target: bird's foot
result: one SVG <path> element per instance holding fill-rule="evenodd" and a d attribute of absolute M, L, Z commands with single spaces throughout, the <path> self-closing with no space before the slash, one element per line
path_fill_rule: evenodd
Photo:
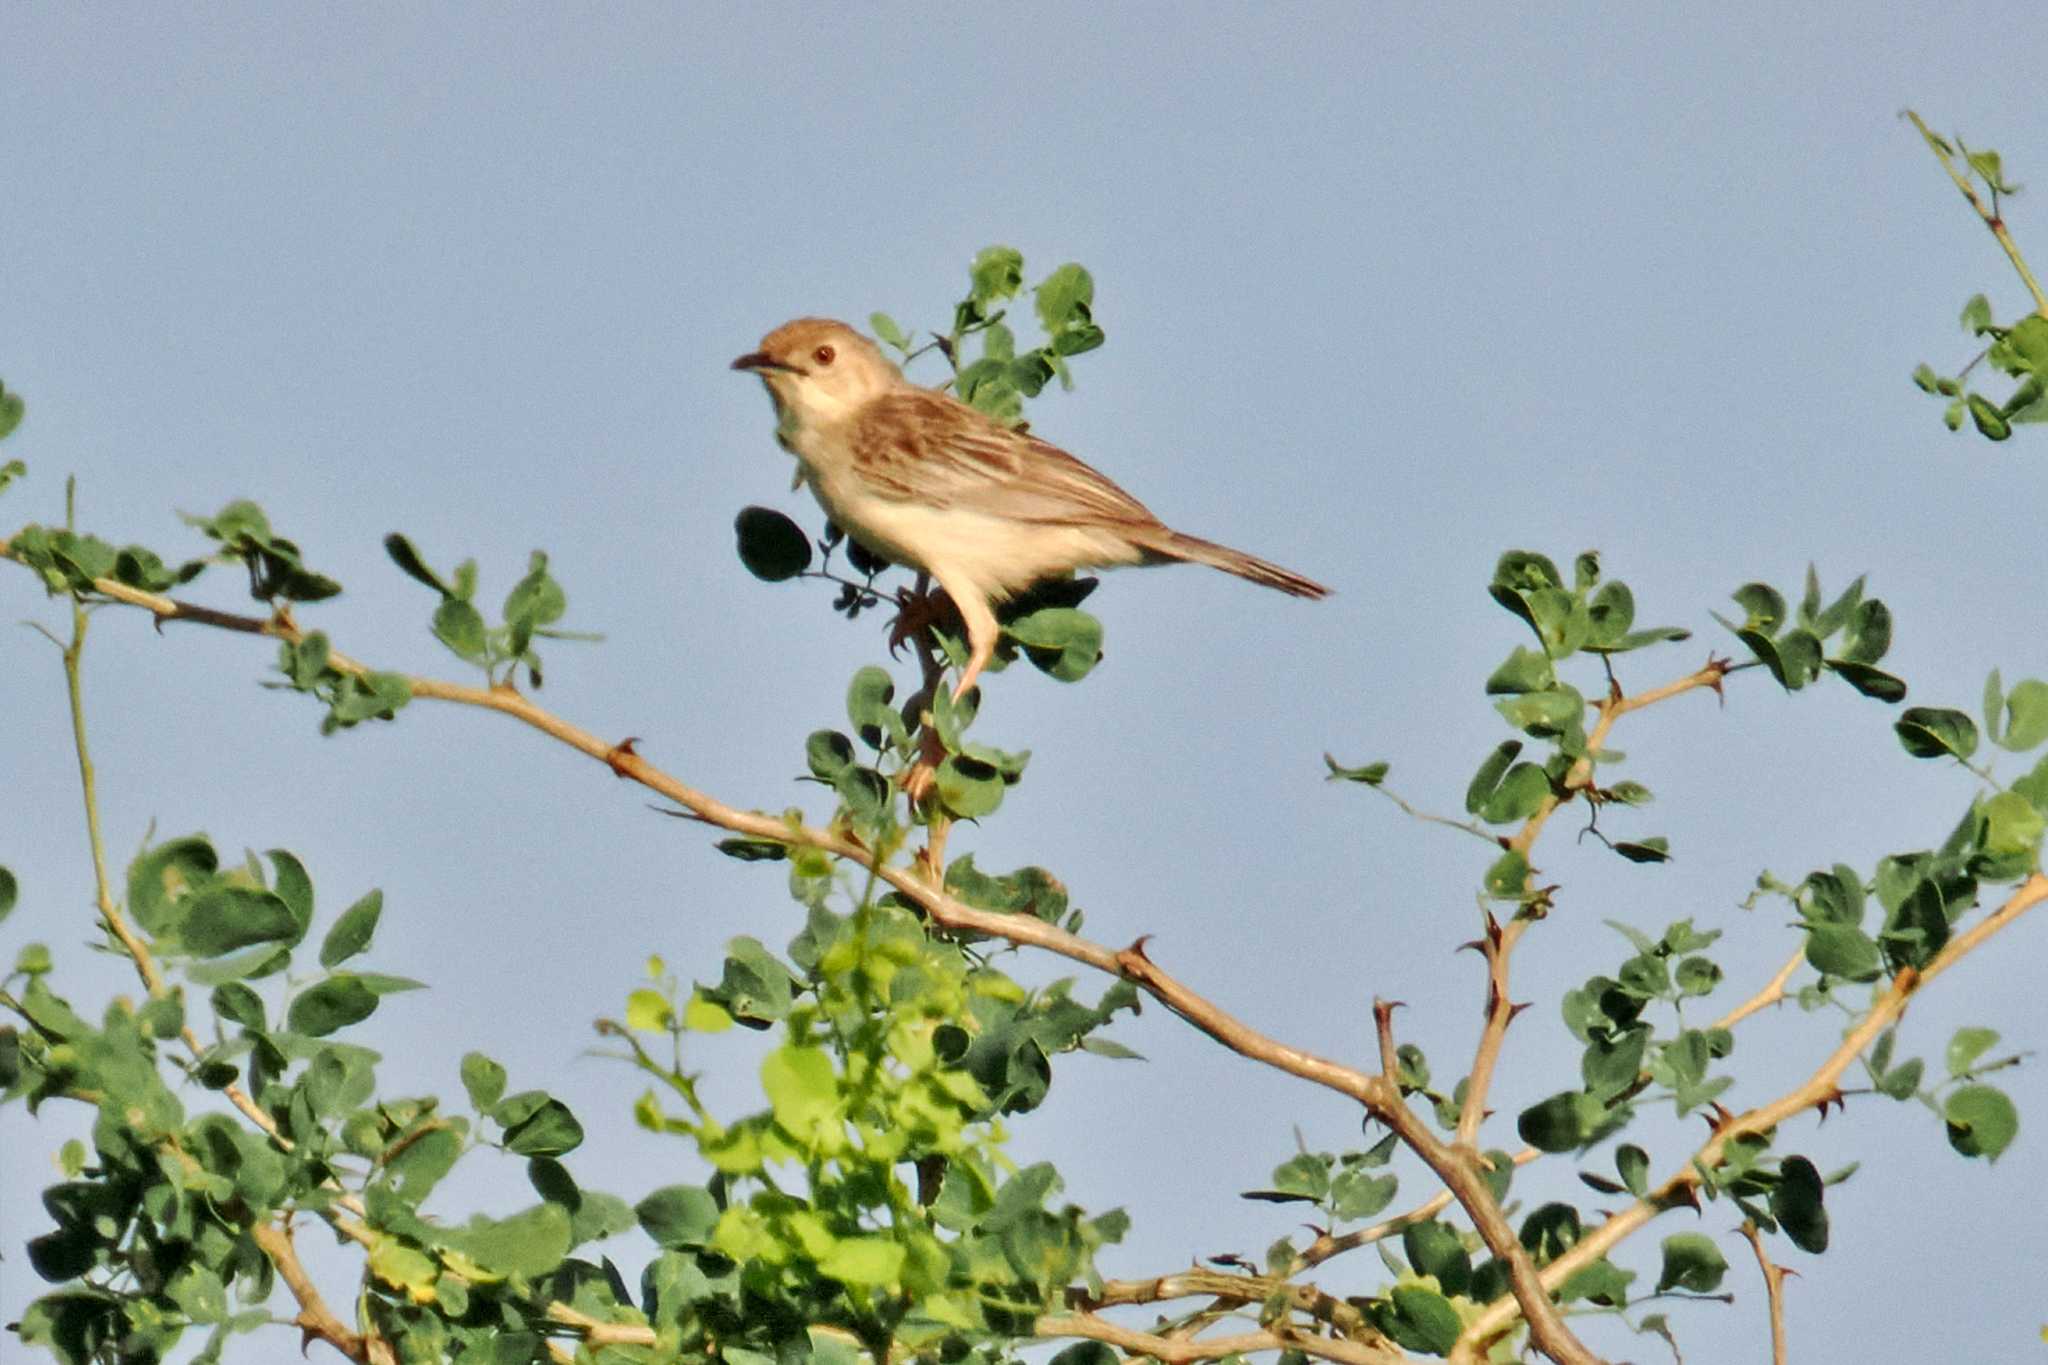
<path fill-rule="evenodd" d="M 950 600 L 940 588 L 903 589 L 897 596 L 898 614 L 891 623 L 888 639 L 890 652 L 893 658 L 905 644 L 941 625 L 952 625 L 957 617 Z"/>

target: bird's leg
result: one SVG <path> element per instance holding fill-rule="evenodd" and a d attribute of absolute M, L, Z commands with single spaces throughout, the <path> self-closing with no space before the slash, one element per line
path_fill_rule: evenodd
<path fill-rule="evenodd" d="M 952 699 L 957 702 L 965 696 L 992 658 L 999 634 L 999 627 L 993 612 L 983 595 L 965 590 L 956 591 L 942 582 L 941 586 L 961 618 L 970 650 L 969 660 L 952 692 Z M 933 726 L 928 723 L 921 728 L 919 758 L 901 777 L 901 784 L 915 802 L 931 789 L 938 764 L 945 760 L 946 751 Z M 928 686 L 933 682 L 932 674 L 927 673 Z"/>
<path fill-rule="evenodd" d="M 975 596 L 968 597 L 964 606 L 960 594 L 950 594 L 960 612 L 966 631 L 970 654 L 969 661 L 953 691 L 954 701 L 960 700 L 974 684 L 992 658 L 999 636 L 999 626 L 992 610 L 985 600 Z"/>

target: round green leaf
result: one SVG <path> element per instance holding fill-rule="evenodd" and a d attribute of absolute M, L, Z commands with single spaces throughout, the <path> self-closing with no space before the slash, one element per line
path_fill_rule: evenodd
<path fill-rule="evenodd" d="M 1445 1295 L 1463 1294 L 1469 1286 L 1472 1268 L 1470 1255 L 1456 1231 L 1441 1221 L 1432 1219 L 1411 1224 L 1403 1232 L 1403 1247 L 1411 1264 L 1419 1274 L 1434 1276 Z"/>
<path fill-rule="evenodd" d="M 1975 752 L 1978 741 L 1977 726 L 1967 714 L 1954 709 L 1915 707 L 1906 710 L 1894 724 L 1894 729 L 1907 752 L 1918 758 L 1953 757 L 1965 760 Z"/>
<path fill-rule="evenodd" d="M 791 518 L 775 510 L 758 506 L 750 506 L 741 510 L 735 518 L 738 556 L 747 570 L 764 581 L 777 582 L 792 578 L 809 568 L 812 558 L 812 546 L 808 537 Z"/>
<path fill-rule="evenodd" d="M 339 974 L 313 985 L 292 1001 L 287 1017 L 290 1030 L 311 1036 L 323 1036 L 369 1017 L 377 1007 L 378 994 L 351 974 Z"/>
<path fill-rule="evenodd" d="M 180 933 L 187 948 L 201 957 L 216 957 L 251 944 L 295 940 L 302 927 L 286 902 L 273 892 L 245 886 L 224 884 L 209 887 L 194 896 Z"/>
<path fill-rule="evenodd" d="M 1701 1294 L 1712 1293 L 1718 1288 L 1728 1268 L 1725 1258 L 1711 1239 L 1700 1233 L 1681 1233 L 1666 1238 L 1663 1244 L 1663 1262 L 1657 1286 L 1657 1292 L 1678 1288 Z"/>
<path fill-rule="evenodd" d="M 1820 972 L 1854 981 L 1872 980 L 1879 974 L 1881 961 L 1877 945 L 1871 938 L 1853 925 L 1829 922 L 1814 925 L 1807 932 L 1805 952 L 1808 961 Z"/>
<path fill-rule="evenodd" d="M 2002 1091 L 1988 1085 L 1976 1084 L 1962 1087 L 1950 1094 L 1944 1106 L 1948 1140 L 1954 1149 L 1965 1156 L 1996 1160 L 2010 1145 L 2017 1133 L 2019 1119 L 2016 1107 Z"/>
<path fill-rule="evenodd" d="M 687 1248 L 707 1245 L 720 1217 L 719 1205 L 708 1190 L 696 1186 L 674 1185 L 656 1189 L 633 1208 L 639 1224 L 656 1243 L 665 1248 Z"/>
<path fill-rule="evenodd" d="M 1770 1212 L 1796 1247 L 1811 1254 L 1820 1254 L 1826 1250 L 1829 1239 L 1829 1219 L 1823 1204 L 1823 1181 L 1814 1165 L 1804 1156 L 1792 1156 L 1782 1162 L 1779 1181 L 1772 1187 L 1769 1199 Z"/>

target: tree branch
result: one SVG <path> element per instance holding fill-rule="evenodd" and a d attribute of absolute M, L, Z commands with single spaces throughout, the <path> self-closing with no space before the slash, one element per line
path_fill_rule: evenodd
<path fill-rule="evenodd" d="M 474 706 L 508 715 L 607 765 L 615 774 L 659 793 L 704 823 L 789 847 L 810 847 L 865 867 L 945 927 L 1038 948 L 1131 981 L 1199 1030 L 1237 1054 L 1353 1098 L 1385 1123 L 1431 1167 L 1467 1212 L 1490 1252 L 1504 1263 L 1536 1345 L 1563 1365 L 1595 1365 L 1596 1360 L 1572 1334 L 1540 1283 L 1537 1270 L 1487 1187 L 1476 1161 L 1439 1140 L 1403 1102 L 1394 1081 L 1299 1050 L 1252 1029 L 1166 973 L 1146 957 L 1143 939 L 1117 952 L 1029 915 L 977 910 L 950 896 L 915 870 L 892 865 L 849 833 L 816 828 L 799 820 L 740 810 L 696 790 L 650 764 L 628 745 L 611 744 L 540 707 L 506 682 L 484 688 L 408 676 L 412 697 Z M 129 587 L 111 579 L 97 579 L 94 590 L 113 600 L 147 609 L 161 621 L 185 621 L 297 643 L 305 636 L 287 612 L 260 619 L 221 612 Z M 345 654 L 331 652 L 328 663 L 338 671 L 362 676 L 370 670 Z"/>
<path fill-rule="evenodd" d="M 1763 1277 L 1766 1287 L 1772 1348 L 1772 1365 L 1787 1365 L 1787 1352 L 1782 1289 L 1787 1270 L 1772 1263 L 1754 1220 L 1745 1220 L 1741 1227 L 1742 1233 L 1751 1246 Z"/>
<path fill-rule="evenodd" d="M 286 1228 L 260 1221 L 250 1228 L 250 1236 L 270 1261 L 301 1309 L 293 1321 L 301 1328 L 305 1341 L 321 1339 L 345 1356 L 364 1365 L 394 1365 L 395 1357 L 388 1342 L 354 1333 L 333 1314 L 299 1261 L 291 1234 Z"/>
<path fill-rule="evenodd" d="M 2048 317 L 2048 297 L 2034 277 L 2000 215 L 1978 195 L 1968 176 L 1957 169 L 1946 141 L 1933 134 L 1915 110 L 1907 109 L 1903 113 L 1916 127 L 1951 179 L 1998 242 L 2034 299 L 2037 314 Z"/>
<path fill-rule="evenodd" d="M 1591 1230 L 1541 1272 L 1544 1286 L 1553 1289 L 1581 1267 L 1598 1259 L 1668 1208 L 1693 1203 L 1693 1191 L 1703 1182 L 1702 1172 L 1721 1166 L 1730 1143 L 1743 1136 L 1770 1132 L 1786 1119 L 1839 1098 L 1838 1078 L 1902 1013 L 1914 994 L 2035 906 L 2048 900 L 2048 875 L 2036 872 L 2019 885 L 2003 905 L 1950 941 L 1920 973 L 1908 967 L 1897 974 L 1870 1010 L 1805 1082 L 1774 1101 L 1724 1120 L 1685 1166 L 1644 1197 Z M 1468 1336 L 1498 1334 L 1518 1313 L 1516 1302 L 1502 1299 L 1468 1327 Z"/>
<path fill-rule="evenodd" d="M 1477 944 L 1485 956 L 1488 970 L 1488 996 L 1483 1029 L 1468 1076 L 1466 1096 L 1455 1132 L 1458 1145 L 1476 1151 L 1478 1130 L 1486 1114 L 1485 1105 L 1507 1029 L 1520 1008 L 1509 997 L 1509 969 L 1512 952 L 1535 917 L 1523 912 L 1501 927 L 1488 917 L 1484 939 Z M 1600 752 L 1619 717 L 1701 688 L 1719 689 L 1729 667 L 1727 660 L 1712 657 L 1697 671 L 1633 696 L 1622 696 L 1618 683 L 1598 705 L 1598 719 L 1586 739 L 1584 754 L 1569 769 L 1562 784 L 1563 792 L 1549 794 L 1507 845 L 1527 859 L 1544 827 L 1560 805 L 1591 786 L 1595 767 L 1593 755 Z"/>

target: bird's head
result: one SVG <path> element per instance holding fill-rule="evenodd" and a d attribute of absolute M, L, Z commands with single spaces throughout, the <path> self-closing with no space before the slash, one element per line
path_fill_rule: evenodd
<path fill-rule="evenodd" d="M 734 359 L 730 367 L 758 374 L 781 411 L 806 425 L 834 422 L 902 383 L 901 374 L 872 341 L 845 324 L 830 319 L 802 318 L 787 323 L 764 336 L 759 349 Z"/>

